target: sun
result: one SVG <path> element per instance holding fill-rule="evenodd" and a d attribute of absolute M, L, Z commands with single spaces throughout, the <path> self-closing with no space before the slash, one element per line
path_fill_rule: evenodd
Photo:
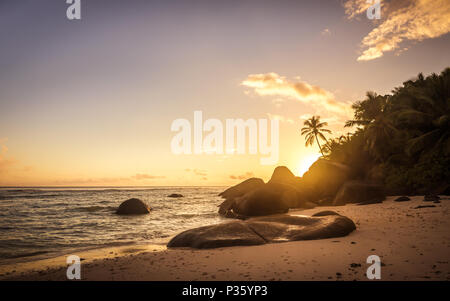
<path fill-rule="evenodd" d="M 310 167 L 321 155 L 317 153 L 315 154 L 311 154 L 307 156 L 303 157 L 298 167 L 297 174 L 301 177 Z"/>

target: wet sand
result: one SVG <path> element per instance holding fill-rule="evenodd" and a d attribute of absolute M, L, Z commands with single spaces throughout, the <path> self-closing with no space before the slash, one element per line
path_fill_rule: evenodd
<path fill-rule="evenodd" d="M 294 211 L 308 216 L 320 211 L 332 210 L 353 219 L 358 229 L 345 237 L 320 240 L 291 242 L 243 247 L 234 247 L 205 250 L 183 249 L 168 249 L 163 246 L 151 245 L 138 245 L 87 251 L 73 254 L 81 256 L 81 280 L 286 280 L 367 280 L 366 271 L 370 264 L 366 263 L 368 255 L 378 255 L 382 261 L 381 280 L 450 280 L 450 197 L 442 196 L 440 203 L 423 202 L 423 196 L 417 196 L 406 202 L 394 202 L 395 197 L 388 197 L 384 203 L 360 206 L 354 204 L 338 207 L 319 207 L 307 210 Z M 0 280 L 66 280 L 66 256 L 61 256 L 56 258 L 9 265 L 0 265 Z M 415 209 L 419 205 L 436 206 Z"/>

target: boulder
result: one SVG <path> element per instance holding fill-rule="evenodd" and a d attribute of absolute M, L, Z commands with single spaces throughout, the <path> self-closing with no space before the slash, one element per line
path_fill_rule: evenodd
<path fill-rule="evenodd" d="M 337 206 L 344 205 L 348 203 L 372 203 L 384 200 L 386 196 L 382 187 L 378 185 L 355 181 L 349 181 L 344 184 L 339 191 L 336 196 L 334 200 L 333 205 Z"/>
<path fill-rule="evenodd" d="M 268 242 L 282 242 L 287 241 L 310 240 L 322 239 L 345 236 L 352 232 L 356 227 L 352 220 L 344 216 L 338 215 L 329 215 L 317 217 L 311 217 L 296 215 L 285 215 L 275 215 L 250 219 L 246 222 L 249 227 Z"/>
<path fill-rule="evenodd" d="M 243 222 L 236 221 L 234 222 L 230 222 L 217 225 L 201 227 L 185 231 L 179 234 L 169 241 L 167 247 L 189 247 L 201 249 L 214 248 L 230 246 L 239 246 L 258 245 L 266 243 L 263 238 L 262 238 L 253 231 Z"/>
<path fill-rule="evenodd" d="M 246 194 L 241 197 L 236 198 L 234 203 L 232 206 L 232 210 L 237 214 L 245 216 L 257 216 L 268 215 L 287 212 L 289 208 L 297 207 L 299 198 L 298 191 L 292 186 L 279 183 L 268 183 L 261 187 Z"/>
<path fill-rule="evenodd" d="M 135 198 L 131 198 L 121 203 L 116 212 L 116 214 L 123 215 L 143 214 L 147 214 L 150 213 L 150 208 L 146 203 L 139 199 Z"/>
<path fill-rule="evenodd" d="M 237 221 L 187 230 L 177 235 L 171 239 L 167 246 L 170 247 L 189 247 L 201 249 L 243 245 L 259 245 L 267 243 L 320 239 L 345 236 L 352 232 L 356 227 L 352 220 L 344 216 L 338 215 L 329 215 L 317 217 L 311 217 L 281 214 L 263 217 L 253 218 L 243 221 Z"/>
<path fill-rule="evenodd" d="M 295 176 L 294 175 L 287 167 L 283 166 L 279 166 L 275 168 L 275 169 L 270 180 L 269 179 L 268 184 L 275 183 L 288 184 L 295 185 L 299 183 L 300 178 Z"/>
<path fill-rule="evenodd" d="M 185 197 L 181 194 L 174 193 L 169 195 L 168 196 L 168 197 L 173 198 L 180 198 Z"/>
<path fill-rule="evenodd" d="M 394 198 L 394 202 L 404 202 L 412 200 L 408 197 L 406 196 L 402 196 L 400 197 L 399 197 L 395 199 Z"/>
<path fill-rule="evenodd" d="M 258 187 L 242 195 L 227 199 L 219 205 L 219 214 L 220 214 L 226 217 L 239 218 L 243 218 L 251 216 L 257 216 L 283 213 L 287 212 L 289 208 L 296 208 L 300 207 L 305 208 L 314 208 L 316 204 L 305 201 L 300 192 L 295 186 L 271 181 L 273 182 L 256 186 Z"/>
<path fill-rule="evenodd" d="M 259 178 L 250 178 L 238 184 L 227 189 L 218 195 L 226 199 L 232 199 L 243 195 L 264 185 L 265 184 L 263 180 Z"/>
<path fill-rule="evenodd" d="M 344 182 L 351 178 L 351 173 L 350 168 L 345 165 L 334 162 L 324 159 L 319 159 L 313 163 L 307 172 L 302 176 L 299 189 L 307 194 L 304 197 L 310 201 L 317 202 L 326 197 L 332 196 L 334 197 Z"/>
<path fill-rule="evenodd" d="M 230 218 L 242 218 L 241 216 L 233 212 L 232 208 L 235 203 L 235 199 L 244 195 L 245 194 L 265 185 L 264 181 L 259 178 L 250 178 L 234 186 L 229 188 L 218 195 L 224 197 L 225 201 L 220 204 L 218 212 L 222 216 Z"/>

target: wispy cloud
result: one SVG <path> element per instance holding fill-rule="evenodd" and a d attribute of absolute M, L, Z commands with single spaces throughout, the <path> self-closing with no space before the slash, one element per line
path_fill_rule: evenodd
<path fill-rule="evenodd" d="M 332 93 L 318 86 L 312 85 L 299 79 L 293 81 L 289 80 L 285 77 L 273 72 L 263 74 L 251 74 L 241 83 L 242 85 L 253 89 L 256 94 L 262 96 L 274 96 L 291 98 L 307 104 L 320 107 L 325 110 L 344 115 L 348 115 L 349 105 L 341 102 L 337 101 Z"/>
<path fill-rule="evenodd" d="M 383 56 L 385 52 L 397 50 L 401 52 L 408 49 L 402 45 L 408 41 L 416 42 L 431 38 L 436 38 L 450 32 L 450 1 L 446 0 L 394 0 L 385 4 L 381 18 L 378 22 L 377 26 L 362 40 L 361 45 L 363 49 L 362 54 L 356 59 L 359 61 L 366 61 L 375 59 Z M 345 11 L 349 19 L 366 12 L 367 8 L 371 5 L 364 0 L 350 0 L 344 3 Z M 382 5 L 386 1 L 381 1 Z"/>
<path fill-rule="evenodd" d="M 184 170 L 187 172 L 191 172 L 196 176 L 202 177 L 206 177 L 207 175 L 207 171 L 199 169 L 192 169 L 188 168 Z M 205 179 L 206 181 L 206 178 Z"/>
<path fill-rule="evenodd" d="M 321 35 L 325 35 L 324 36 L 332 34 L 331 33 L 331 31 L 327 28 L 325 28 L 321 33 Z"/>
<path fill-rule="evenodd" d="M 147 174 L 138 173 L 130 178 L 137 180 L 141 180 L 158 179 L 162 179 L 166 177 L 164 176 L 158 176 Z"/>
<path fill-rule="evenodd" d="M 245 174 L 239 175 L 230 175 L 229 177 L 232 179 L 242 180 L 250 178 L 254 176 L 255 175 L 251 172 L 246 172 Z"/>
<path fill-rule="evenodd" d="M 8 138 L 0 138 L 0 173 L 4 171 L 5 171 L 5 169 L 18 162 L 17 161 L 12 157 L 8 156 L 8 148 L 5 144 L 8 140 Z"/>
<path fill-rule="evenodd" d="M 359 15 L 366 12 L 368 8 L 372 5 L 372 4 L 373 3 L 366 0 L 349 0 L 344 3 L 345 12 L 349 19 L 351 19 L 355 18 Z M 384 5 L 384 1 L 381 1 L 380 4 L 382 6 Z"/>

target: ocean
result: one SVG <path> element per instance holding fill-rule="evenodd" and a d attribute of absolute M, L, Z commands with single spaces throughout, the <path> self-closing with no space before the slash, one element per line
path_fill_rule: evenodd
<path fill-rule="evenodd" d="M 38 258 L 48 258 L 78 250 L 143 243 L 166 244 L 171 236 L 188 229 L 223 222 L 224 218 L 218 215 L 217 207 L 223 200 L 217 195 L 227 187 L 176 187 L 78 188 L 40 188 L 0 188 L 0 264 L 23 261 Z M 151 214 L 134 216 L 119 216 L 114 213 L 120 203 L 130 198 L 138 198 L 146 202 L 152 209 Z M 183 198 L 167 198 L 170 193 L 181 193 Z"/>

